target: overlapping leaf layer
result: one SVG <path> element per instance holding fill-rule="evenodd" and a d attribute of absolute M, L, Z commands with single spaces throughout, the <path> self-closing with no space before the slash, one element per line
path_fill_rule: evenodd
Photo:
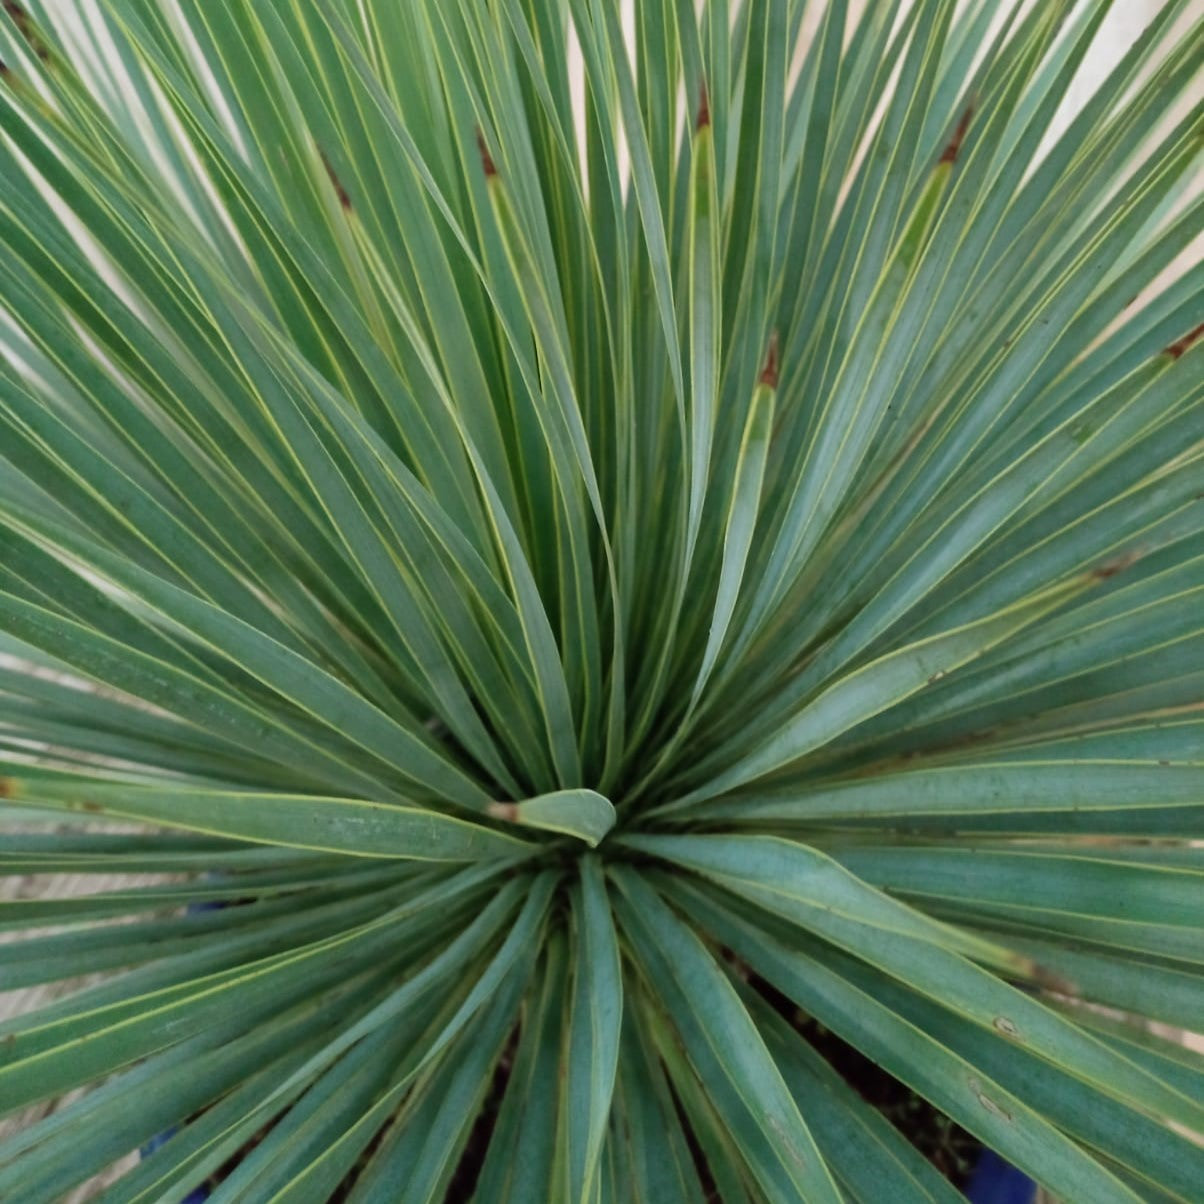
<path fill-rule="evenodd" d="M 0 1025 L 0 1112 L 93 1087 L 0 1143 L 0 1200 L 48 1204 L 156 1136 L 157 1145 L 99 1197 L 108 1204 L 180 1199 L 207 1182 L 216 1201 L 813 1201 L 952 1200 L 958 1192 L 804 1040 L 799 1015 L 836 1034 L 1053 1191 L 1071 1201 L 1198 1200 L 1204 1162 L 1204 1060 L 1148 1025 L 1204 1029 L 1204 303 L 1201 69 L 1204 25 L 1170 0 L 1084 103 L 1068 103 L 1110 2 L 648 0 L 629 14 L 608 0 L 25 0 L 0 15 L 0 874 L 161 874 L 156 886 L 0 902 L 0 991 L 106 972 L 90 986 Z"/>

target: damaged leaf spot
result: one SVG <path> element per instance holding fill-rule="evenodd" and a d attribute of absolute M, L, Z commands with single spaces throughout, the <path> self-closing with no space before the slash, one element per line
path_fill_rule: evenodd
<path fill-rule="evenodd" d="M 710 125 L 709 96 L 705 80 L 701 80 L 699 94 L 699 102 L 696 119 L 696 132 Z"/>
<path fill-rule="evenodd" d="M 30 16 L 23 6 L 13 0 L 3 0 L 3 6 L 5 11 L 12 20 L 18 31 L 38 58 L 45 62 L 50 60 L 50 53 L 48 48 L 37 32 Z M 6 74 L 8 67 L 3 67 Z"/>
<path fill-rule="evenodd" d="M 978 1101 L 984 1108 L 993 1115 L 1008 1122 L 1014 1120 L 1011 1112 L 989 1097 L 983 1090 L 980 1081 L 972 1078 L 967 1082 Z"/>
<path fill-rule="evenodd" d="M 1077 985 L 1068 979 L 1040 964 L 1033 962 L 1029 968 L 1029 977 L 1041 987 L 1054 993 L 1069 997 L 1078 996 L 1079 992 Z"/>
<path fill-rule="evenodd" d="M 1166 348 L 1165 353 L 1173 360 L 1177 360 L 1198 341 L 1204 336 L 1204 323 L 1201 323 L 1179 339 L 1172 343 Z"/>
<path fill-rule="evenodd" d="M 964 110 L 952 137 L 942 153 L 939 162 L 952 164 L 956 161 L 969 126 L 975 107 L 973 99 Z"/>
<path fill-rule="evenodd" d="M 1140 554 L 1136 551 L 1131 551 L 1113 558 L 1092 570 L 1091 575 L 1094 580 L 1101 581 L 1110 579 L 1133 565 L 1139 558 Z"/>
<path fill-rule="evenodd" d="M 344 210 L 350 210 L 352 207 L 350 198 L 334 169 L 327 155 L 323 151 L 319 151 L 321 158 L 331 184 L 334 189 L 340 204 Z"/>
<path fill-rule="evenodd" d="M 476 130 L 476 141 L 482 164 L 482 168 L 487 179 L 495 177 L 498 173 L 496 165 L 488 147 L 483 131 L 478 126 Z"/>
<path fill-rule="evenodd" d="M 770 336 L 767 349 L 765 362 L 757 382 L 771 389 L 777 388 L 779 378 L 778 341 L 778 333 L 775 329 Z"/>
<path fill-rule="evenodd" d="M 1016 1024 L 1010 1018 L 1003 1016 L 998 1016 L 993 1020 L 993 1025 L 996 1030 L 1005 1036 L 1014 1038 L 1019 1036 L 1019 1030 Z"/>

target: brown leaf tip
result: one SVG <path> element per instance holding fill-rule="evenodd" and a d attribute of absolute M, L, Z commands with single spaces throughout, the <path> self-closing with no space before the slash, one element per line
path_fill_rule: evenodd
<path fill-rule="evenodd" d="M 1140 552 L 1132 550 L 1115 557 L 1092 570 L 1091 577 L 1097 581 L 1107 580 L 1117 575 L 1133 565 L 1140 557 Z"/>
<path fill-rule="evenodd" d="M 13 0 L 3 0 L 3 8 L 12 20 L 18 31 L 38 57 L 44 61 L 48 61 L 50 57 L 49 50 L 37 33 L 30 16 L 23 6 Z M 7 67 L 4 67 L 4 73 L 7 74 Z"/>
<path fill-rule="evenodd" d="M 1080 993 L 1077 984 L 1057 973 L 1049 968 L 1034 962 L 1029 968 L 1029 977 L 1039 986 L 1045 990 L 1067 997 L 1077 997 Z"/>
<path fill-rule="evenodd" d="M 328 157 L 325 152 L 319 151 L 320 155 L 331 184 L 343 209 L 349 211 L 352 207 L 350 197 L 343 186 Z"/>
<path fill-rule="evenodd" d="M 775 329 L 770 335 L 764 365 L 758 379 L 758 384 L 767 386 L 772 389 L 776 389 L 779 379 L 779 340 L 778 333 Z"/>
<path fill-rule="evenodd" d="M 487 178 L 495 177 L 498 173 L 496 165 L 490 151 L 483 132 L 479 126 L 476 129 L 476 140 L 484 173 Z"/>
<path fill-rule="evenodd" d="M 962 114 L 952 137 L 942 153 L 939 162 L 951 164 L 955 162 L 969 127 L 970 122 L 975 109 L 975 100 L 971 99 Z"/>
<path fill-rule="evenodd" d="M 15 784 L 11 778 L 0 778 L 0 798 L 12 798 L 15 794 Z"/>
<path fill-rule="evenodd" d="M 1178 359 L 1198 341 L 1204 336 L 1204 323 L 1203 322 L 1166 348 L 1166 353 L 1174 360 Z"/>
<path fill-rule="evenodd" d="M 711 118 L 709 104 L 709 95 L 705 79 L 700 81 L 699 94 L 699 102 L 697 111 L 695 128 L 698 132 L 711 124 Z"/>
<path fill-rule="evenodd" d="M 495 802 L 490 803 L 487 808 L 487 813 L 495 818 L 510 822 L 517 822 L 519 817 L 518 805 L 512 802 Z"/>

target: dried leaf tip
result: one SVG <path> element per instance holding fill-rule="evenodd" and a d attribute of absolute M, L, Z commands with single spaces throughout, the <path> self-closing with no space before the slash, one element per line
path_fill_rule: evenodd
<path fill-rule="evenodd" d="M 1137 550 L 1131 550 L 1115 557 L 1094 568 L 1091 572 L 1091 579 L 1098 581 L 1108 580 L 1130 567 L 1140 559 L 1141 553 Z"/>
<path fill-rule="evenodd" d="M 976 101 L 971 99 L 962 114 L 952 137 L 942 153 L 939 162 L 951 164 L 955 162 L 959 153 L 975 109 Z"/>
<path fill-rule="evenodd" d="M 1170 356 L 1172 360 L 1177 360 L 1197 342 L 1204 336 L 1204 323 L 1201 323 L 1179 339 L 1169 345 L 1166 349 L 1166 354 Z"/>
<path fill-rule="evenodd" d="M 49 61 L 50 56 L 48 48 L 38 35 L 29 14 L 22 5 L 12 0 L 3 0 L 3 7 L 5 11 L 12 20 L 18 31 L 27 42 L 36 55 L 43 61 Z M 4 69 L 6 74 L 8 69 L 5 65 Z"/>
<path fill-rule="evenodd" d="M 709 127 L 711 121 L 709 105 L 709 95 L 705 79 L 700 81 L 698 106 L 695 127 L 696 131 L 700 131 L 704 128 Z"/>
<path fill-rule="evenodd" d="M 779 342 L 778 333 L 775 329 L 770 335 L 764 364 L 757 383 L 773 389 L 777 388 L 779 377 Z"/>
<path fill-rule="evenodd" d="M 10 798 L 15 796 L 15 784 L 11 778 L 0 778 L 0 798 Z"/>
<path fill-rule="evenodd" d="M 476 131 L 476 140 L 484 173 L 487 178 L 495 177 L 498 173 L 496 165 L 489 150 L 483 131 L 477 126 Z"/>
<path fill-rule="evenodd" d="M 500 802 L 494 801 L 488 805 L 487 812 L 491 817 L 515 823 L 519 817 L 518 805 L 512 802 Z"/>
<path fill-rule="evenodd" d="M 1081 993 L 1077 984 L 1046 967 L 1035 962 L 1031 962 L 1027 968 L 1027 974 L 1036 984 L 1045 990 L 1069 997 L 1076 997 Z"/>
<path fill-rule="evenodd" d="M 340 204 L 344 210 L 350 210 L 352 207 L 350 198 L 325 152 L 319 151 L 322 161 Z"/>

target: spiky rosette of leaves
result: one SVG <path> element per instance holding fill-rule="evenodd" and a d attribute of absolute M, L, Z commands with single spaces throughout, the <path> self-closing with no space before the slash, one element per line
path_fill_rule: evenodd
<path fill-rule="evenodd" d="M 1064 103 L 1110 5 L 880 0 L 855 17 L 846 1 L 640 2 L 630 31 L 610 0 L 25 0 L 0 12 L 0 873 L 11 875 L 155 874 L 152 886 L 0 902 L 0 988 L 103 974 L 87 988 L 0 1023 L 0 1111 L 94 1088 L 0 1142 L 0 1199 L 48 1203 L 158 1134 L 157 1148 L 104 1191 L 104 1201 L 177 1200 L 216 1175 L 216 1201 L 693 1201 L 945 1201 L 958 1193 L 815 1052 L 800 1017 L 837 1035 L 1062 1197 L 1075 1201 L 1191 1200 L 1204 1182 L 1204 1062 L 1145 1023 L 1200 1028 L 1204 1009 L 1203 724 L 1204 265 L 1183 255 L 1200 233 L 1202 24 L 1170 0 L 1069 120 Z"/>

